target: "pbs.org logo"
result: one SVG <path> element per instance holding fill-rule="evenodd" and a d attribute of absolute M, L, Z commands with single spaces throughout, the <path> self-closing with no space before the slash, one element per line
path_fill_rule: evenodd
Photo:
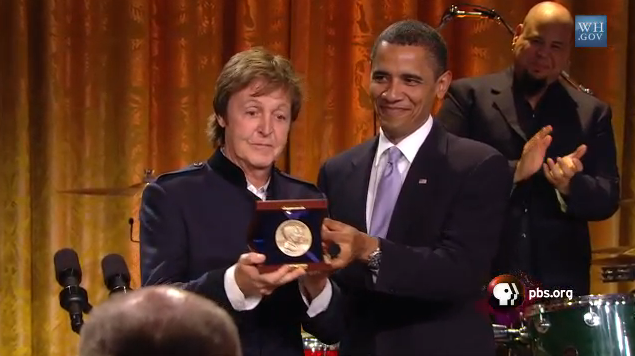
<path fill-rule="evenodd" d="M 524 304 L 525 298 L 525 288 L 518 278 L 512 275 L 505 274 L 496 277 L 488 284 L 488 291 L 490 295 L 489 304 L 492 309 L 497 312 L 508 312 L 516 309 Z"/>

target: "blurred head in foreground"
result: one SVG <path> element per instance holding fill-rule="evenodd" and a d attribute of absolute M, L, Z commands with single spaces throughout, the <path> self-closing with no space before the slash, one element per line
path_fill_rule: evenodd
<path fill-rule="evenodd" d="M 167 286 L 155 286 L 142 288 L 131 293 L 115 295 L 92 311 L 89 319 L 81 331 L 79 356 L 139 356 L 143 355 L 162 356 L 174 355 L 187 356 L 241 356 L 240 342 L 236 326 L 227 312 L 213 302 L 190 292 Z"/>

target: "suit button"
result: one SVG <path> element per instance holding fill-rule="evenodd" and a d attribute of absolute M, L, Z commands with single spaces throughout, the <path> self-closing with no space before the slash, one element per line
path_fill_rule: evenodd
<path fill-rule="evenodd" d="M 524 208 L 524 213 L 527 213 L 528 212 L 528 208 Z"/>
<path fill-rule="evenodd" d="M 526 233 L 522 233 L 521 236 L 523 238 L 527 238 L 527 234 Z"/>

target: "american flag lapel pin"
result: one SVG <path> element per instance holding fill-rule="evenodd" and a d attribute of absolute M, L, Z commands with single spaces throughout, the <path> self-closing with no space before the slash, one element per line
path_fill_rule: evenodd
<path fill-rule="evenodd" d="M 427 184 L 427 179 L 423 178 L 421 179 L 419 179 L 418 183 L 421 184 Z"/>

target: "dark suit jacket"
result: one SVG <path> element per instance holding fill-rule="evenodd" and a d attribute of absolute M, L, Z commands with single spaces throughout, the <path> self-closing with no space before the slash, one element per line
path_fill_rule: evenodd
<path fill-rule="evenodd" d="M 608 219 L 618 209 L 619 179 L 616 161 L 616 151 L 611 123 L 611 110 L 608 105 L 567 85 L 556 83 L 546 92 L 546 112 L 539 126 L 550 124 L 553 128 L 552 141 L 546 156 L 554 158 L 572 153 L 580 144 L 587 144 L 588 150 L 582 161 L 584 168 L 583 172 L 574 176 L 570 183 L 570 195 L 566 198 L 567 212 L 562 211 L 554 188 L 546 179 L 541 168 L 532 178 L 515 185 L 503 237 L 503 247 L 497 263 L 498 273 L 521 269 L 529 273 L 531 279 L 542 284 L 543 288 L 560 289 L 573 289 L 576 296 L 589 294 L 590 241 L 587 221 Z M 480 77 L 456 80 L 451 86 L 437 117 L 450 132 L 483 142 L 495 148 L 508 158 L 512 172 L 521 155 L 524 145 L 534 133 L 523 130 L 516 107 L 512 90 L 513 78 L 513 67 L 501 72 Z"/>
<path fill-rule="evenodd" d="M 474 356 L 494 354 L 493 330 L 486 312 L 477 308 L 477 301 L 485 296 L 484 287 L 489 281 L 490 266 L 498 243 L 503 214 L 511 188 L 511 179 L 505 158 L 493 149 L 483 144 L 448 134 L 438 123 L 434 123 L 431 131 L 412 162 L 400 192 L 386 238 L 379 241 L 382 254 L 380 269 L 375 284 L 366 265 L 356 261 L 335 276 L 345 298 L 345 333 L 340 344 L 341 355 L 379 355 Z M 331 217 L 367 232 L 365 213 L 370 172 L 378 141 L 376 137 L 327 161 L 320 169 L 318 185 L 328 198 Z"/>
<path fill-rule="evenodd" d="M 303 354 L 301 327 L 325 343 L 332 344 L 339 342 L 338 318 L 339 288 L 333 283 L 333 296 L 328 309 L 310 319 L 306 313 L 308 308 L 302 299 L 297 281 L 278 288 L 270 296 L 266 296 L 253 311 L 235 311 L 228 300 L 224 287 L 224 274 L 227 268 L 234 264 L 241 254 L 248 251 L 247 242 L 249 223 L 255 209 L 255 202 L 258 198 L 246 189 L 246 180 L 241 170 L 217 151 L 208 162 L 195 164 L 183 170 L 162 175 L 144 190 L 140 212 L 141 272 L 143 285 L 172 284 L 205 296 L 219 304 L 232 315 L 239 329 L 244 355 L 273 356 L 298 356 Z M 291 199 L 311 199 L 324 197 L 314 185 L 296 179 L 274 169 L 267 194 L 270 200 Z"/>

